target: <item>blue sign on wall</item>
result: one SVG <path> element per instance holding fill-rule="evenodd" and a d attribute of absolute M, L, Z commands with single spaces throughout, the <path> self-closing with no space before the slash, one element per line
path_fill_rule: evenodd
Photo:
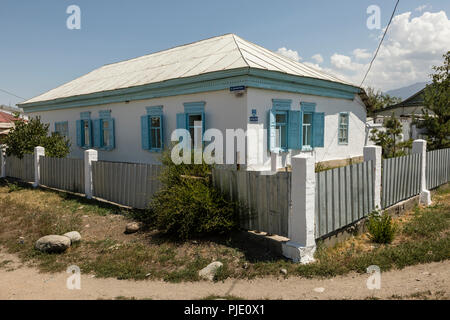
<path fill-rule="evenodd" d="M 252 109 L 252 116 L 249 117 L 249 121 L 252 122 L 258 122 L 257 110 L 256 109 Z"/>
<path fill-rule="evenodd" d="M 246 89 L 246 86 L 233 86 L 235 87 L 230 87 L 230 92 L 237 91 L 241 91 Z"/>

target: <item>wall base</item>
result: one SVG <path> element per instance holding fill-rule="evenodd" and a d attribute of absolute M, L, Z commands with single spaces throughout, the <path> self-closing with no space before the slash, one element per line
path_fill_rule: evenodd
<path fill-rule="evenodd" d="M 299 244 L 292 241 L 289 241 L 282 244 L 282 250 L 283 256 L 292 260 L 298 263 L 305 264 L 310 263 L 315 261 L 314 254 L 316 250 L 316 246 L 304 247 Z"/>
<path fill-rule="evenodd" d="M 420 194 L 420 196 L 419 200 L 420 204 L 427 205 L 425 206 L 431 205 L 432 201 L 431 200 L 431 192 L 428 190 L 422 190 Z"/>

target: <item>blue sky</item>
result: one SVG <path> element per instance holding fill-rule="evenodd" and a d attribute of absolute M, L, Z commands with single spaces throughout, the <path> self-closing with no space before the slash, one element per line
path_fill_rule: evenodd
<path fill-rule="evenodd" d="M 357 0 L 335 1 L 330 0 L 302 1 L 298 0 L 282 1 L 251 0 L 205 1 L 201 0 L 183 1 L 118 1 L 56 0 L 38 1 L 2 0 L 0 4 L 0 89 L 7 90 L 25 98 L 30 98 L 71 80 L 105 64 L 127 59 L 225 33 L 234 33 L 245 39 L 275 51 L 282 47 L 301 56 L 302 61 L 357 82 L 370 59 L 355 55 L 354 49 L 362 49 L 371 54 L 376 48 L 381 30 L 370 30 L 366 27 L 367 7 L 373 4 L 380 6 L 382 28 L 386 25 L 396 1 Z M 385 71 L 374 68 L 373 85 L 386 90 L 425 80 L 424 76 L 444 49 L 449 50 L 450 46 L 445 40 L 447 33 L 442 33 L 432 41 L 441 43 L 433 52 L 420 52 L 409 64 L 403 61 L 412 55 L 398 55 L 397 60 L 389 60 L 381 54 L 382 64 L 400 66 L 395 74 L 399 81 L 388 81 L 376 82 Z M 402 0 L 396 14 L 411 12 L 409 16 L 399 19 L 397 29 L 393 28 L 396 39 L 391 39 L 392 49 L 403 38 L 402 28 L 405 22 L 413 24 L 414 17 L 423 17 L 413 25 L 421 30 L 434 21 L 441 21 L 432 28 L 447 30 L 450 1 L 436 1 Z M 81 7 L 81 30 L 70 30 L 66 28 L 67 8 L 71 3 Z M 0 92 L 0 104 L 16 104 L 20 99 Z M 429 28 L 422 38 L 413 41 L 419 43 L 425 41 L 430 32 Z M 310 57 L 319 53 L 324 60 L 320 63 Z M 410 71 L 418 64 L 423 64 L 423 69 Z M 436 16 L 425 16 L 424 12 L 435 13 Z"/>

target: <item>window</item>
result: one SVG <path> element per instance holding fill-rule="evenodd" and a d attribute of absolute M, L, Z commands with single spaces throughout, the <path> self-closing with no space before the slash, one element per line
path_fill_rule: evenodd
<path fill-rule="evenodd" d="M 202 114 L 188 114 L 188 130 L 190 135 L 191 141 L 191 145 L 195 147 L 194 138 L 198 138 L 198 144 L 196 145 L 201 145 L 202 141 Z M 201 136 L 200 137 L 196 136 L 196 134 Z"/>
<path fill-rule="evenodd" d="M 288 114 L 285 110 L 284 112 L 276 112 L 275 118 L 276 120 L 276 142 L 275 147 L 280 149 L 285 150 L 289 147 L 287 143 L 288 139 L 287 135 L 287 131 L 288 121 L 287 123 Z"/>
<path fill-rule="evenodd" d="M 191 140 L 191 146 L 194 146 L 194 141 L 196 129 L 200 133 L 198 137 L 198 143 L 203 146 L 203 134 L 205 131 L 205 102 L 201 101 L 199 102 L 194 102 L 184 103 L 184 113 L 177 113 L 177 129 L 185 129 L 189 132 Z"/>
<path fill-rule="evenodd" d="M 113 118 L 111 118 L 111 110 L 105 110 L 103 111 L 99 111 L 99 119 L 96 119 L 93 121 L 94 125 L 94 147 L 103 150 L 111 150 L 115 148 L 115 122 Z"/>
<path fill-rule="evenodd" d="M 68 122 L 66 121 L 64 122 L 56 122 L 55 125 L 55 132 L 61 135 L 61 136 L 68 137 Z"/>
<path fill-rule="evenodd" d="M 338 143 L 341 144 L 348 144 L 348 134 L 349 114 L 347 113 L 340 113 L 339 116 L 338 135 Z"/>
<path fill-rule="evenodd" d="M 147 114 L 141 117 L 141 131 L 142 147 L 144 150 L 155 151 L 161 151 L 163 148 L 163 115 L 162 106 L 158 106 L 154 107 L 147 107 Z"/>
<path fill-rule="evenodd" d="M 310 148 L 311 148 L 312 144 L 312 122 L 313 114 L 311 113 L 304 113 L 303 115 L 302 130 L 303 138 L 302 145 L 305 149 Z"/>
<path fill-rule="evenodd" d="M 81 119 L 76 121 L 77 144 L 79 147 L 84 148 L 88 148 L 92 147 L 92 122 L 90 118 L 90 112 L 82 112 L 80 118 L 81 116 Z"/>
<path fill-rule="evenodd" d="M 151 117 L 150 117 L 151 137 L 151 145 L 154 146 L 154 149 L 161 149 L 162 147 L 161 134 L 161 117 L 159 116 L 153 116 Z"/>

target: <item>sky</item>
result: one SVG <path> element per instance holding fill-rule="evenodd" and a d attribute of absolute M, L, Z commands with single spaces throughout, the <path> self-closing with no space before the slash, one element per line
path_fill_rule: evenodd
<path fill-rule="evenodd" d="M 343 79 L 359 85 L 395 6 L 396 0 L 317 0 L 313 1 L 299 0 L 230 0 L 226 1 L 206 0 L 177 1 L 173 0 L 157 1 L 131 0 L 127 1 L 101 0 L 45 0 L 41 1 L 1 0 L 0 4 L 0 104 L 12 105 L 41 94 L 104 65 L 128 59 L 226 33 L 234 33 L 247 40 L 306 64 L 333 74 Z M 442 64 L 442 55 L 450 49 L 450 0 L 400 0 L 396 13 L 379 53 L 364 84 L 385 91 L 428 80 L 433 66 Z M 70 15 L 66 11 L 71 4 L 80 7 L 80 29 L 68 29 L 66 23 Z M 373 11 L 366 12 L 371 4 L 380 8 L 380 28 L 369 28 L 367 22 L 376 22 Z M 7 94 L 1 91 L 5 90 L 15 95 Z"/>

